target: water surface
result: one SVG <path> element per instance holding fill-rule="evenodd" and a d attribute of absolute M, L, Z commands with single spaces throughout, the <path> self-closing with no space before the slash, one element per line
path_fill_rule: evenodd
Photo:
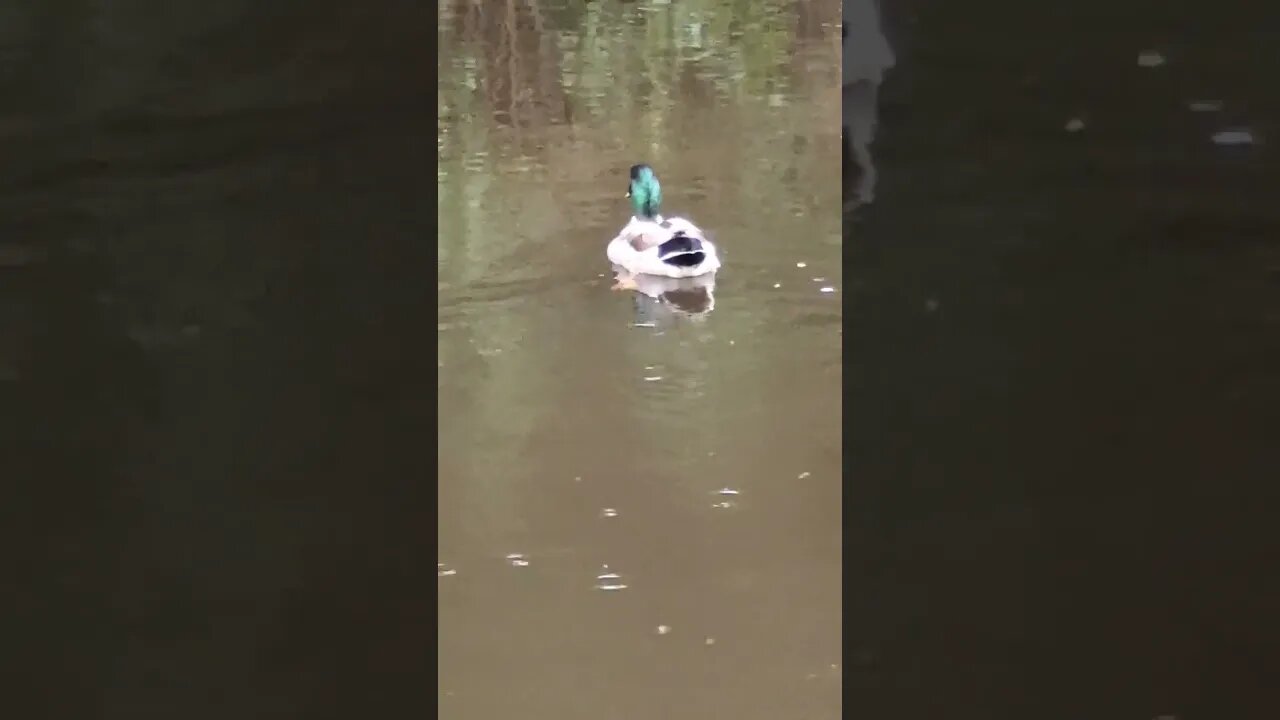
<path fill-rule="evenodd" d="M 5 525 L 16 592 L 4 596 L 17 690 L 31 696 L 10 701 L 43 717 L 172 718 L 391 716 L 386 680 L 424 662 L 431 586 L 408 588 L 409 568 L 430 564 L 434 539 L 420 524 L 434 471 L 422 438 L 434 430 L 427 376 L 434 348 L 431 334 L 428 76 L 403 69 L 429 66 L 431 15 L 400 3 L 361 9 L 328 2 L 148 4 L 126 3 L 3 3 L 0 9 L 0 154 L 0 476 L 11 484 Z"/>
<path fill-rule="evenodd" d="M 1174 2 L 1078 2 L 1056 8 L 999 0 L 963 3 L 883 2 L 885 28 L 898 60 L 878 90 L 872 158 L 878 175 L 874 198 L 850 215 L 846 422 L 850 467 L 846 567 L 851 587 L 844 614 L 853 658 L 846 680 L 851 704 L 878 718 L 1271 717 L 1280 633 L 1273 610 L 1280 600 L 1275 564 L 1277 342 L 1276 268 L 1280 262 L 1280 213 L 1274 200 L 1274 138 L 1280 113 L 1273 87 L 1277 50 L 1262 29 L 1275 24 L 1276 6 Z M 1215 145 L 1214 134 L 1247 126 L 1263 141 L 1250 145 Z"/>
<path fill-rule="evenodd" d="M 838 717 L 840 708 L 840 499 L 841 272 L 838 2 L 511 2 L 442 4 L 439 35 L 439 412 L 440 712 L 451 718 L 720 717 Z M 611 275 L 603 247 L 627 218 L 627 167 L 650 162 L 663 180 L 665 210 L 694 219 L 721 246 L 725 265 L 714 281 L 714 307 L 610 291 Z"/>

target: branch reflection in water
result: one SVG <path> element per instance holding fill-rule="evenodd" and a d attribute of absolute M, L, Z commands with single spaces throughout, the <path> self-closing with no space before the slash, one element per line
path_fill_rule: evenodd
<path fill-rule="evenodd" d="M 843 0 L 842 111 L 847 150 L 851 151 L 851 177 L 846 185 L 849 196 L 846 200 L 846 211 L 857 205 L 871 203 L 874 199 L 877 175 L 870 149 L 876 131 L 878 91 L 886 71 L 892 68 L 896 61 L 893 51 L 883 33 L 878 0 Z"/>

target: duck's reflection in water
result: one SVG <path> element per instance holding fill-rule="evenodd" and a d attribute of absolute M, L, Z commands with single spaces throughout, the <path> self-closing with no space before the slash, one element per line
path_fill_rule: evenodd
<path fill-rule="evenodd" d="M 677 318 L 701 320 L 711 313 L 716 305 L 714 295 L 716 272 L 696 277 L 676 279 L 649 275 L 630 275 L 628 289 L 634 289 L 635 325 L 654 325 Z M 615 266 L 614 271 L 622 275 L 625 271 Z"/>

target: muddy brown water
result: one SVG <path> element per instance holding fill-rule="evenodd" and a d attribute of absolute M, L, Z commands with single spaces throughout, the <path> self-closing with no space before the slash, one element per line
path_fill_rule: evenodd
<path fill-rule="evenodd" d="M 707 718 L 839 717 L 841 673 L 841 316 L 839 3 L 508 2 L 443 4 L 440 11 L 439 168 L 439 709 L 448 718 Z M 665 211 L 693 218 L 721 246 L 725 265 L 714 282 L 713 304 L 610 291 L 611 271 L 603 247 L 627 218 L 627 167 L 650 162 L 663 181 Z"/>
<path fill-rule="evenodd" d="M 48 718 L 400 717 L 403 701 L 437 703 L 443 717 L 838 717 L 843 680 L 847 711 L 875 717 L 1271 717 L 1279 597 L 1274 552 L 1277 227 L 1274 6 L 1141 1 L 1123 20 L 1102 0 L 1057 9 L 1010 1 L 881 3 L 895 66 L 850 94 L 852 196 L 836 197 L 835 3 L 477 2 L 462 5 L 228 2 L 157 12 L 142 2 L 8 4 L 1 13 L 0 206 L 0 475 L 5 481 L 9 704 Z M 660 169 L 670 208 L 698 219 L 726 250 L 711 309 L 690 293 L 662 301 L 609 291 L 603 244 L 624 219 L 623 171 L 641 158 Z M 430 103 L 433 22 L 439 23 L 441 90 Z M 1215 146 L 1214 134 L 1245 127 L 1257 143 Z M 429 105 L 436 105 L 438 178 L 431 178 Z M 835 208 L 847 207 L 842 273 Z M 841 378 L 840 305 L 849 334 Z M 848 471 L 840 492 L 840 420 Z"/>

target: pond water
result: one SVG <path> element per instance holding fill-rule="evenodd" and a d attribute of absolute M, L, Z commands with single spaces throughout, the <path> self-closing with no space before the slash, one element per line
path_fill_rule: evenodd
<path fill-rule="evenodd" d="M 846 454 L 848 461 L 845 571 L 856 592 L 845 595 L 849 702 L 877 718 L 1268 717 L 1280 630 L 1270 609 L 1280 603 L 1274 564 L 1277 448 L 1273 431 L 1280 362 L 1276 284 L 1280 265 L 1280 209 L 1272 196 L 1280 105 L 1272 88 L 1278 52 L 1263 30 L 1277 21 L 1276 5 L 1207 7 L 1184 0 L 1116 4 L 1089 0 L 1051 9 L 1004 0 L 952 3 L 902 0 L 880 3 L 896 63 L 876 89 L 854 98 L 855 137 L 875 136 L 861 160 L 874 165 L 872 202 L 860 202 L 847 220 Z"/>
<path fill-rule="evenodd" d="M 423 439 L 435 431 L 429 370 L 434 353 L 429 140 L 431 13 L 398 3 L 370 10 L 338 2 L 176 2 L 158 12 L 153 3 L 3 3 L 0 9 L 0 79 L 5 87 L 0 126 L 0 455 L 12 491 L 5 506 L 14 592 L 6 596 L 18 703 L 45 717 L 107 718 L 388 716 L 390 669 L 426 665 L 432 581 L 410 590 L 403 568 L 431 565 L 435 540 L 420 520 L 433 495 L 434 464 Z M 380 581 L 394 573 L 394 592 Z"/>
<path fill-rule="evenodd" d="M 841 672 L 841 345 L 840 6 L 837 2 L 508 2 L 442 3 L 439 32 L 439 470 L 440 712 L 450 718 L 736 717 L 839 717 Z M 708 301 L 677 292 L 658 297 L 614 291 L 605 245 L 628 219 L 627 168 L 638 161 L 653 165 L 663 182 L 664 210 L 693 219 L 720 246 L 724 262 Z"/>

